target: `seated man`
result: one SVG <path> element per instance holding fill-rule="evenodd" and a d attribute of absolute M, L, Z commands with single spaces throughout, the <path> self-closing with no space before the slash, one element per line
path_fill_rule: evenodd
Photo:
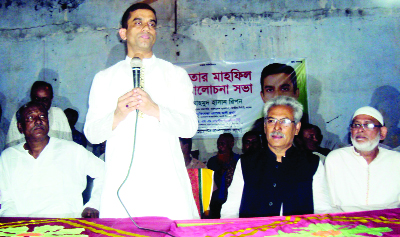
<path fill-rule="evenodd" d="M 72 141 L 72 133 L 66 116 L 60 108 L 56 107 L 51 107 L 52 102 L 53 98 L 53 90 L 52 85 L 48 83 L 43 81 L 37 81 L 33 83 L 31 88 L 31 92 L 30 96 L 32 101 L 42 103 L 48 112 L 49 128 L 50 126 L 49 136 Z M 17 124 L 17 120 L 14 114 L 10 124 L 9 129 L 6 137 L 6 141 L 5 148 L 11 147 L 20 143 L 25 142 L 24 136 L 18 131 Z"/>
<path fill-rule="evenodd" d="M 385 209 L 400 207 L 400 153 L 388 150 L 379 146 L 379 141 L 385 139 L 387 133 L 387 129 L 384 125 L 384 121 L 380 112 L 372 107 L 367 106 L 359 109 L 354 113 L 350 129 L 352 146 L 342 148 L 331 151 L 327 157 L 325 165 L 326 172 L 329 190 L 333 201 L 333 206 L 341 211 L 349 212 L 350 211 L 355 211 Z"/>
<path fill-rule="evenodd" d="M 214 181 L 218 189 L 213 191 L 212 197 L 210 205 L 210 218 L 220 218 L 220 215 L 222 204 L 226 201 L 228 188 L 231 184 L 236 164 L 240 157 L 241 156 L 233 152 L 234 142 L 234 136 L 230 133 L 224 133 L 219 136 L 217 143 L 217 147 L 218 151 L 217 155 L 210 158 L 207 163 L 208 168 L 214 171 Z"/>
<path fill-rule="evenodd" d="M 307 152 L 312 153 L 320 157 L 321 160 L 323 164 L 325 163 L 325 159 L 331 150 L 320 146 L 323 138 L 323 136 L 319 127 L 315 125 L 306 123 L 308 124 L 302 124 L 301 128 L 299 132 L 299 135 L 295 137 L 295 143 L 298 148 L 302 149 Z"/>
<path fill-rule="evenodd" d="M 262 143 L 261 138 L 262 134 L 256 131 L 249 131 L 245 133 L 242 138 L 242 150 L 243 154 L 245 154 L 254 150 L 259 149 L 262 147 Z"/>
<path fill-rule="evenodd" d="M 26 142 L 9 148 L 3 151 L 0 158 L 0 182 L 1 202 L 0 216 L 15 217 L 53 217 L 72 218 L 83 217 L 98 218 L 98 211 L 104 176 L 104 162 L 76 143 L 48 136 L 49 124 L 47 110 L 41 103 L 30 102 L 20 108 L 17 113 L 18 129 L 25 137 Z M 82 192 L 86 186 L 86 175 L 95 178 L 91 200 L 83 207 Z"/>
<path fill-rule="evenodd" d="M 319 159 L 305 153 L 293 146 L 294 136 L 299 132 L 301 125 L 300 120 L 302 116 L 303 107 L 296 99 L 285 96 L 278 96 L 266 102 L 264 106 L 265 121 L 264 126 L 267 142 L 266 147 L 244 155 L 237 163 L 232 183 L 228 191 L 228 198 L 221 211 L 221 218 L 255 217 L 320 213 L 330 210 L 329 199 L 323 166 Z"/>

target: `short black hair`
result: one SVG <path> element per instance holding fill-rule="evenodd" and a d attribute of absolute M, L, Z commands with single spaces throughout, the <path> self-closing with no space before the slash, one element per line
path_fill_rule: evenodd
<path fill-rule="evenodd" d="M 289 75 L 293 86 L 293 92 L 296 93 L 297 89 L 297 76 L 295 71 L 294 68 L 288 65 L 279 63 L 274 63 L 270 64 L 265 67 L 264 68 L 261 73 L 260 83 L 261 85 L 261 89 L 263 92 L 264 84 L 264 80 L 267 76 L 276 74 L 283 73 Z"/>
<path fill-rule="evenodd" d="M 35 106 L 43 108 L 43 109 L 48 116 L 48 112 L 47 110 L 44 106 L 43 104 L 37 102 L 31 101 L 27 103 L 20 107 L 16 113 L 16 118 L 18 123 L 25 124 L 25 118 L 23 117 L 25 110 L 31 107 Z"/>
<path fill-rule="evenodd" d="M 121 20 L 121 28 L 127 29 L 128 27 L 128 21 L 130 17 L 130 13 L 136 10 L 140 9 L 144 9 L 151 10 L 154 14 L 156 17 L 156 11 L 149 5 L 145 3 L 134 3 L 136 4 L 132 4 L 124 13 Z M 157 22 L 157 19 L 156 20 Z"/>
<path fill-rule="evenodd" d="M 306 123 L 302 124 L 299 132 L 299 136 L 300 134 L 302 139 L 304 135 L 304 131 L 310 129 L 315 129 L 315 130 L 317 134 L 317 138 L 319 142 L 321 142 L 323 137 L 322 138 L 322 133 L 321 129 L 317 126 L 309 123 Z"/>
<path fill-rule="evenodd" d="M 69 123 L 70 123 L 70 126 L 74 126 L 77 122 L 79 117 L 79 115 L 78 111 L 75 110 L 71 108 L 68 108 L 64 110 L 64 112 L 67 118 Z"/>
<path fill-rule="evenodd" d="M 53 99 L 53 88 L 51 84 L 44 81 L 35 81 L 32 86 L 31 89 L 30 95 L 32 100 L 34 96 L 33 92 L 40 88 L 48 88 L 50 91 L 51 96 Z"/>
<path fill-rule="evenodd" d="M 251 136 L 253 135 L 257 137 L 257 138 L 260 142 L 261 143 L 262 138 L 261 140 L 262 134 L 260 132 L 252 130 L 251 130 L 247 132 L 243 135 L 242 140 L 242 144 L 243 144 L 246 137 Z"/>
<path fill-rule="evenodd" d="M 232 140 L 233 143 L 234 141 L 234 136 L 230 133 L 224 133 L 220 135 L 219 138 L 224 137 L 224 138 L 228 138 Z"/>

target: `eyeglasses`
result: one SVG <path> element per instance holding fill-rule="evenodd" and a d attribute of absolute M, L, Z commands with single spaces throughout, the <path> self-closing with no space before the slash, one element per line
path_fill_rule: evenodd
<path fill-rule="evenodd" d="M 268 126 L 275 126 L 278 121 L 279 123 L 282 127 L 288 127 L 292 124 L 290 123 L 295 123 L 295 121 L 293 121 L 287 118 L 278 119 L 270 117 L 266 117 L 264 121 L 267 125 Z"/>
<path fill-rule="evenodd" d="M 378 125 L 371 123 L 363 124 L 358 123 L 354 123 L 350 124 L 350 126 L 352 129 L 360 129 L 361 127 L 366 130 L 373 130 L 374 128 L 378 128 L 383 127 L 382 125 Z"/>

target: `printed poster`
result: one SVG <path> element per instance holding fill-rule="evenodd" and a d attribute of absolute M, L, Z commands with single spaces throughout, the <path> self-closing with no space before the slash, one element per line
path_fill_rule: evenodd
<path fill-rule="evenodd" d="M 196 108 L 199 124 L 198 130 L 194 138 L 216 138 L 223 133 L 231 133 L 236 137 L 242 137 L 243 134 L 251 129 L 255 121 L 263 116 L 262 110 L 264 103 L 260 95 L 261 89 L 261 83 L 260 79 L 263 68 L 272 63 L 279 63 L 289 65 L 295 70 L 297 78 L 297 86 L 299 90 L 299 95 L 298 100 L 304 105 L 304 114 L 308 111 L 306 83 L 307 76 L 306 71 L 306 62 L 304 58 L 291 58 L 287 59 L 265 59 L 241 61 L 220 61 L 189 63 L 176 64 L 186 69 L 193 84 L 194 101 Z"/>

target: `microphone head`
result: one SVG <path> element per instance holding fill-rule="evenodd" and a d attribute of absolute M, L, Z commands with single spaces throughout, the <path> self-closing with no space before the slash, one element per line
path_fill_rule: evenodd
<path fill-rule="evenodd" d="M 142 61 L 139 57 L 135 57 L 131 59 L 130 66 L 133 68 L 138 68 L 142 67 Z"/>

